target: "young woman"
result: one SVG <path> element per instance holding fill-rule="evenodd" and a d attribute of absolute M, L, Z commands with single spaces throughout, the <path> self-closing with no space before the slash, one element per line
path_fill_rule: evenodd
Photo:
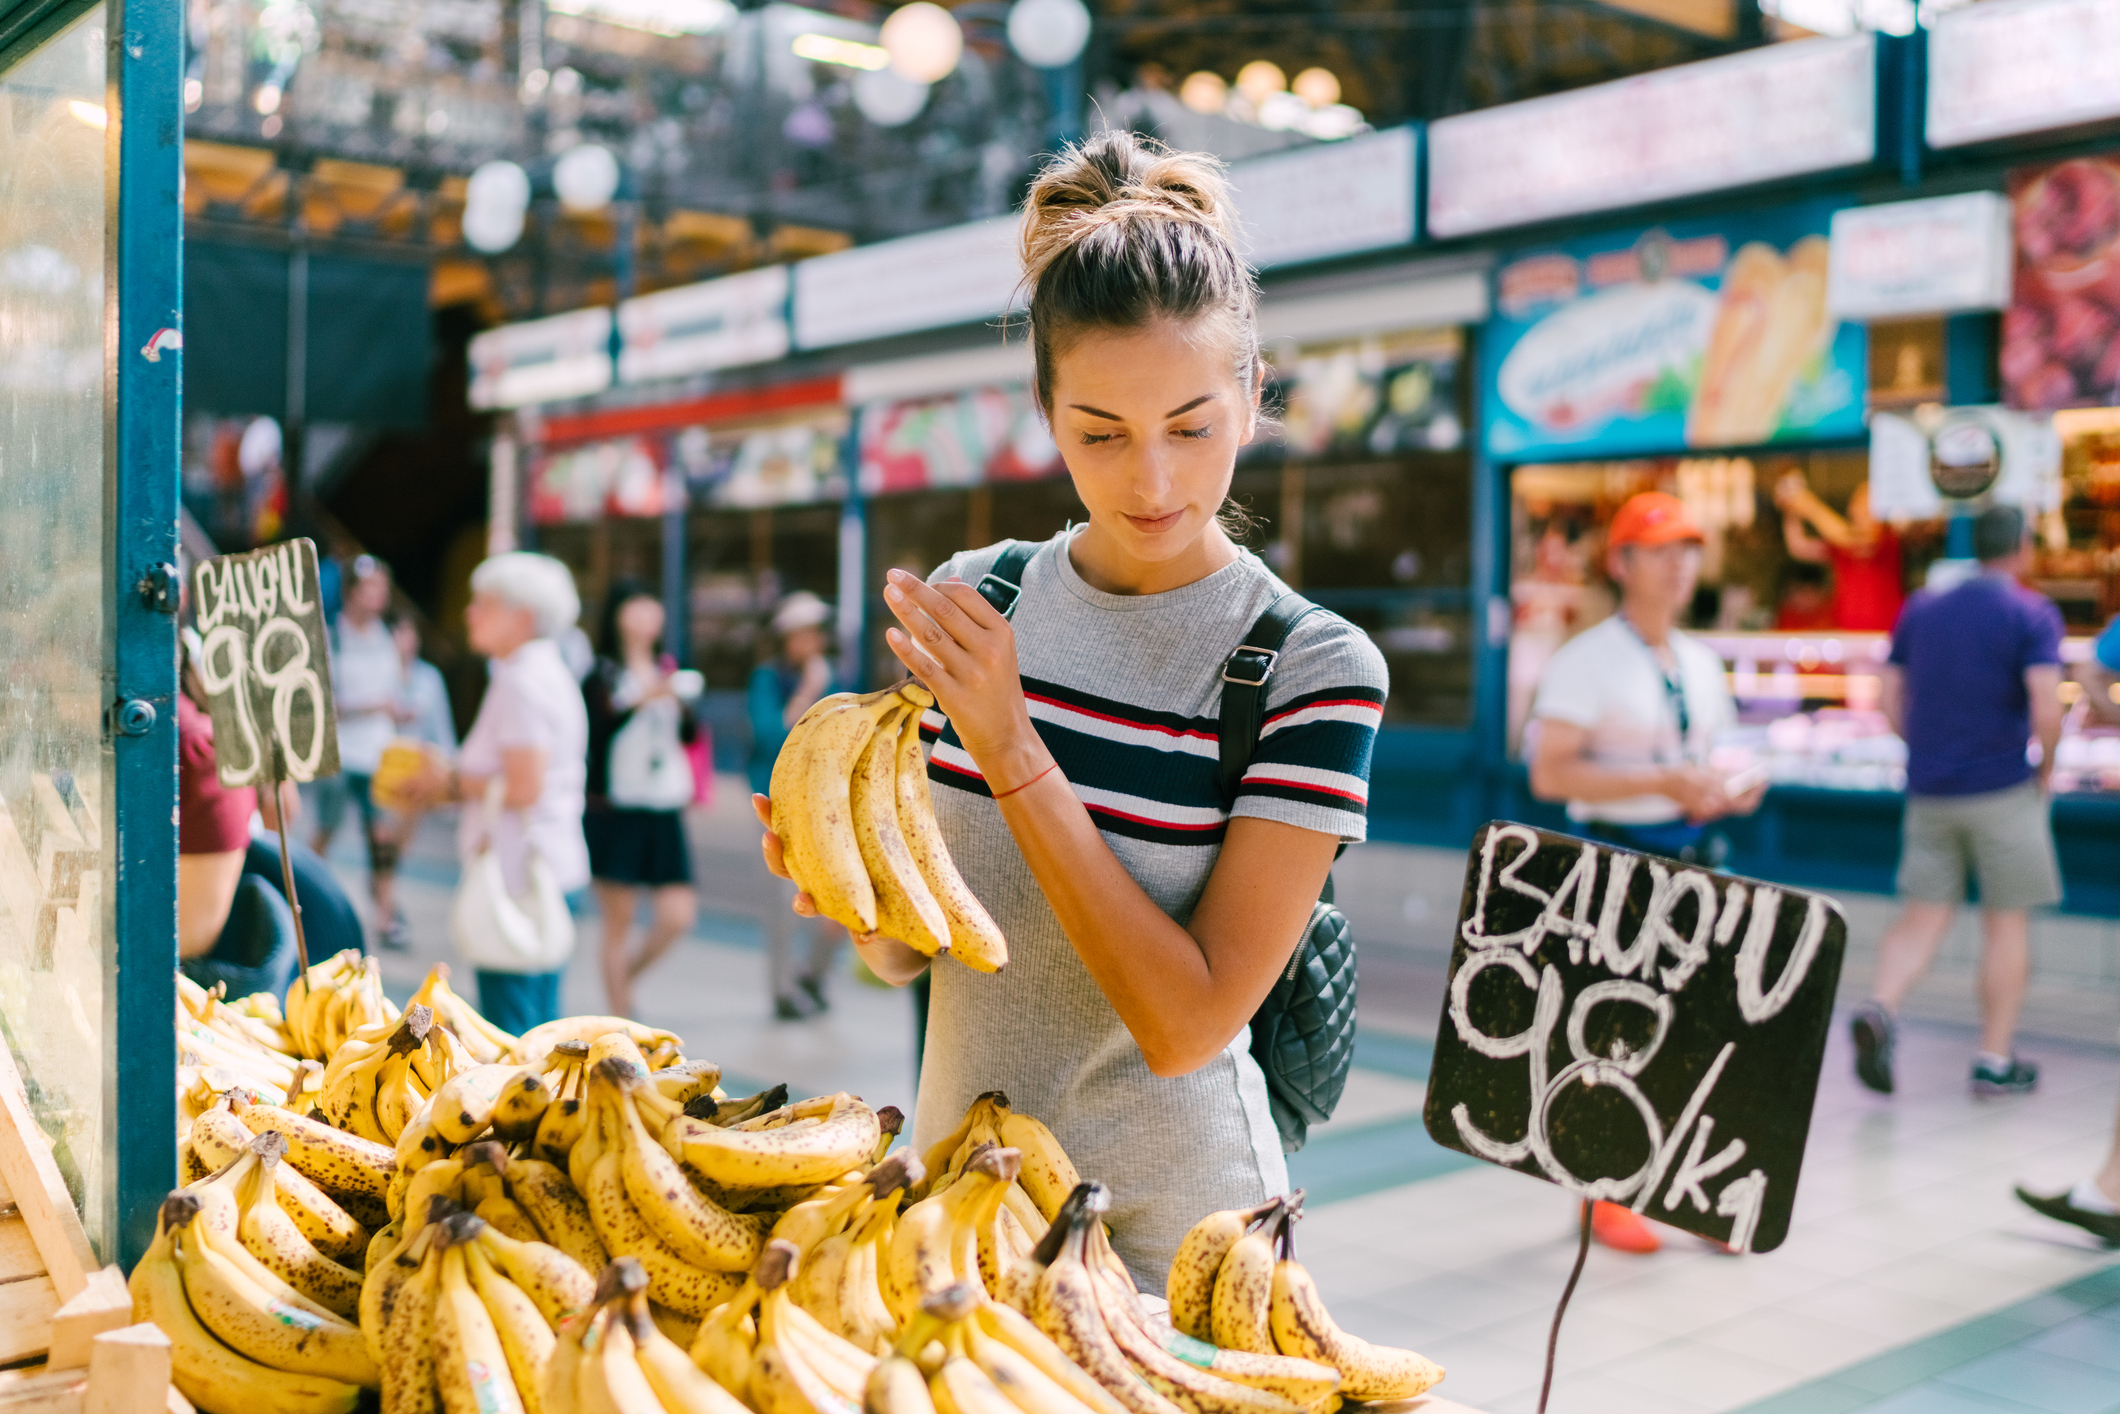
<path fill-rule="evenodd" d="M 1301 620 L 1267 679 L 1263 735 L 1232 807 L 1216 789 L 1222 666 L 1283 585 L 1219 523 L 1237 452 L 1257 428 L 1262 384 L 1254 281 L 1232 243 L 1227 192 L 1211 158 L 1161 151 L 1114 131 L 1060 157 L 1032 187 L 1023 236 L 1037 392 L 1089 520 L 1038 547 L 1009 620 L 974 590 L 1005 546 L 959 554 L 928 583 L 893 570 L 884 594 L 900 624 L 886 635 L 893 652 L 937 697 L 930 768 L 937 811 L 955 862 L 1009 939 L 1011 962 L 997 975 L 937 966 L 919 1098 L 917 1146 L 946 1135 L 978 1093 L 992 1088 L 1052 1126 L 1084 1175 L 1111 1185 L 1113 1240 L 1140 1284 L 1158 1292 L 1177 1242 L 1200 1215 L 1285 1191 L 1287 1175 L 1262 1075 L 1248 1052 L 1247 1024 L 1296 947 L 1341 842 L 1363 838 L 1370 750 L 1388 684 L 1381 656 L 1361 631 L 1327 612 Z M 902 984 L 929 964 L 901 942 L 871 935 L 856 942 L 877 975 Z M 766 860 L 780 871 L 779 841 L 767 834 Z"/>
<path fill-rule="evenodd" d="M 607 602 L 600 655 L 583 685 L 589 724 L 587 802 L 583 825 L 602 918 L 601 965 L 611 1014 L 632 1016 L 634 980 L 692 928 L 697 908 L 683 811 L 692 802 L 695 784 L 686 746 L 697 737 L 697 724 L 673 685 L 674 671 L 660 656 L 666 614 L 659 596 L 641 584 L 615 585 Z M 651 922 L 638 952 L 629 951 L 629 938 L 644 890 L 651 902 Z"/>

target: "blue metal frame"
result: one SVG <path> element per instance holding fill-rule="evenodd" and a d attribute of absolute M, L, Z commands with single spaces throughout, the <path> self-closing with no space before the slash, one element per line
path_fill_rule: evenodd
<path fill-rule="evenodd" d="M 157 1201 L 177 1182 L 174 1015 L 176 950 L 176 677 L 174 611 L 152 595 L 157 569 L 176 560 L 179 490 L 182 354 L 157 332 L 181 329 L 183 7 L 180 0 L 108 0 L 107 158 L 110 172 L 109 271 L 116 298 L 106 382 L 105 520 L 110 534 L 105 585 L 107 730 L 114 756 L 106 817 L 115 831 L 114 946 L 104 1001 L 105 1066 L 115 1098 L 105 1106 L 105 1150 L 114 1166 L 116 1260 L 129 1268 L 152 1241 Z M 115 730 L 120 704 L 151 705 L 151 725 L 136 735 Z"/>

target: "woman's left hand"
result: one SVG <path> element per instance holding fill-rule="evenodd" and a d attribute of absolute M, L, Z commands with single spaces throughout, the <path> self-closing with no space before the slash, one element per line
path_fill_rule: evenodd
<path fill-rule="evenodd" d="M 931 585 L 902 570 L 891 570 L 884 597 L 903 627 L 888 630 L 885 641 L 908 670 L 933 692 L 963 745 L 998 794 L 1032 778 L 1050 764 L 1050 757 L 1032 724 L 1023 694 L 1011 624 L 970 585 L 955 579 Z"/>

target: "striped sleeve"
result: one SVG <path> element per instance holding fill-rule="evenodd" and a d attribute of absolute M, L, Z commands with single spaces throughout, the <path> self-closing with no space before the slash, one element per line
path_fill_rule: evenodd
<path fill-rule="evenodd" d="M 1356 841 L 1365 838 L 1372 751 L 1388 688 L 1388 674 L 1381 655 L 1364 632 L 1335 615 L 1313 614 L 1300 625 L 1271 677 L 1260 741 L 1242 781 L 1232 815 L 1272 819 Z"/>

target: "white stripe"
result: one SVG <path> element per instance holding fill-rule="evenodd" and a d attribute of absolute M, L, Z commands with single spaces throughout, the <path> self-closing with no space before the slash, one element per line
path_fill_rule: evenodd
<path fill-rule="evenodd" d="M 1097 807 L 1160 824 L 1176 826 L 1210 826 L 1222 823 L 1226 813 L 1216 807 L 1183 807 L 1124 793 L 1071 784 L 1072 788 L 1086 806 Z"/>
<path fill-rule="evenodd" d="M 947 726 L 948 718 L 937 708 L 930 708 L 923 711 L 921 721 L 922 726 L 938 734 Z"/>
<path fill-rule="evenodd" d="M 1081 710 L 1047 701 L 1029 700 L 1027 706 L 1032 717 L 1082 734 L 1117 743 L 1212 759 L 1219 757 L 1216 741 L 1193 736 L 1183 736 L 1092 715 Z"/>
<path fill-rule="evenodd" d="M 1322 722 L 1345 722 L 1373 730 L 1381 723 L 1382 706 L 1365 703 L 1332 703 L 1307 707 L 1267 723 L 1261 732 L 1262 738 L 1280 730 Z"/>
<path fill-rule="evenodd" d="M 1272 781 L 1303 786 L 1312 786 L 1350 795 L 1366 804 L 1367 783 L 1360 777 L 1327 769 L 1273 762 L 1255 762 L 1245 771 L 1244 781 Z"/>
<path fill-rule="evenodd" d="M 959 773 L 967 773 L 977 779 L 984 780 L 983 774 L 968 753 L 961 748 L 938 739 L 931 747 L 931 759 L 947 767 L 955 768 Z"/>

